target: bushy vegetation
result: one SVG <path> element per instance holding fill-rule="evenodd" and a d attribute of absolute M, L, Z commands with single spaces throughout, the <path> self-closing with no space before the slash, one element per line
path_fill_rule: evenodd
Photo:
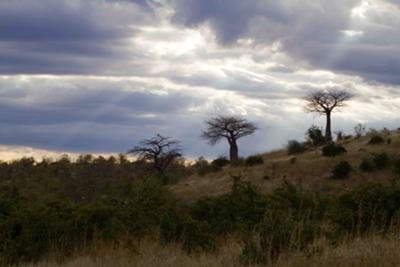
<path fill-rule="evenodd" d="M 368 143 L 368 144 L 375 145 L 381 144 L 385 142 L 384 141 L 383 137 L 377 134 L 374 134 L 370 139 Z"/>
<path fill-rule="evenodd" d="M 400 159 L 396 159 L 394 163 L 396 173 L 399 175 L 400 175 Z"/>
<path fill-rule="evenodd" d="M 373 162 L 370 159 L 364 158 L 360 164 L 359 167 L 360 170 L 364 172 L 370 172 L 374 171 L 375 167 Z"/>
<path fill-rule="evenodd" d="M 330 143 L 326 145 L 322 148 L 322 155 L 326 157 L 334 157 L 340 155 L 341 155 L 347 152 L 345 148 L 341 145 L 333 143 Z"/>
<path fill-rule="evenodd" d="M 133 250 L 140 240 L 153 238 L 162 244 L 179 243 L 188 254 L 203 251 L 218 251 L 222 239 L 234 236 L 244 243 L 241 255 L 237 260 L 245 264 L 264 264 L 279 257 L 281 253 L 289 250 L 306 251 L 317 240 L 325 240 L 329 244 L 337 244 L 344 240 L 375 230 L 384 233 L 393 225 L 400 223 L 400 187 L 395 184 L 388 185 L 366 184 L 359 188 L 336 195 L 310 191 L 284 181 L 279 188 L 264 194 L 250 183 L 241 181 L 240 176 L 234 176 L 232 188 L 229 193 L 220 196 L 203 198 L 189 204 L 175 198 L 163 185 L 163 181 L 144 161 L 130 162 L 123 158 L 95 158 L 89 155 L 80 157 L 75 163 L 66 158 L 55 161 L 46 160 L 39 162 L 29 159 L 0 164 L 0 266 L 39 261 L 55 251 L 60 262 L 77 252 L 100 243 L 117 244 Z M 333 177 L 339 179 L 347 178 L 352 169 L 348 162 L 342 161 L 333 170 Z M 173 176 L 188 175 L 195 167 L 185 167 L 176 162 L 170 168 L 166 175 Z M 375 167 L 382 166 L 381 159 L 389 157 L 379 153 L 370 162 Z M 227 159 L 219 158 L 206 166 L 214 165 L 221 167 L 227 164 Z"/>
<path fill-rule="evenodd" d="M 295 140 L 290 140 L 288 143 L 287 147 L 287 151 L 289 155 L 300 154 L 304 152 L 306 147 L 304 146 L 306 145 Z"/>
<path fill-rule="evenodd" d="M 326 143 L 326 140 L 322 133 L 321 129 L 318 127 L 314 125 L 307 130 L 306 135 L 307 140 L 310 145 L 315 146 L 320 146 Z"/>
<path fill-rule="evenodd" d="M 229 164 L 230 162 L 225 156 L 221 156 L 216 159 L 215 159 L 210 163 L 202 157 L 199 158 L 192 167 L 196 172 L 198 175 L 203 176 L 209 173 L 221 171 L 223 167 Z"/>
<path fill-rule="evenodd" d="M 388 166 L 390 159 L 386 152 L 382 152 L 384 153 L 381 153 L 374 155 L 373 160 L 376 168 L 380 170 L 384 169 Z"/>
<path fill-rule="evenodd" d="M 352 169 L 351 165 L 346 161 L 341 161 L 333 168 L 332 175 L 333 173 L 333 178 L 338 179 L 343 179 L 348 177 Z"/>
<path fill-rule="evenodd" d="M 258 155 L 253 155 L 255 156 L 248 156 L 250 157 L 246 158 L 245 163 L 246 166 L 250 166 L 259 165 L 264 163 L 264 161 L 262 157 Z"/>

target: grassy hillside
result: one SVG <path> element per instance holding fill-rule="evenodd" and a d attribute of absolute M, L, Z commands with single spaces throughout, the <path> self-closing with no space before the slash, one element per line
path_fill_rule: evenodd
<path fill-rule="evenodd" d="M 232 239 L 224 245 L 217 253 L 205 253 L 194 255 L 186 255 L 178 245 L 172 245 L 165 247 L 153 242 L 143 242 L 138 251 L 137 255 L 133 256 L 126 251 L 120 250 L 100 249 L 99 255 L 83 256 L 79 256 L 68 262 L 62 264 L 52 261 L 48 261 L 36 264 L 26 265 L 21 267 L 129 267 L 197 267 L 256 266 L 254 265 L 243 265 L 236 259 L 240 257 L 241 249 L 241 244 Z M 384 239 L 379 236 L 372 235 L 365 238 L 360 238 L 341 244 L 337 247 L 333 247 L 326 244 L 317 244 L 322 252 L 311 255 L 308 253 L 302 253 L 284 254 L 274 263 L 267 264 L 261 266 L 288 267 L 379 267 L 395 267 L 400 265 L 400 240 L 394 235 L 390 236 Z"/>
<path fill-rule="evenodd" d="M 218 168 L 203 161 L 208 172 L 200 172 L 196 166 L 189 167 L 177 162 L 165 177 L 153 172 L 152 165 L 145 161 L 131 162 L 123 159 L 81 156 L 76 163 L 64 158 L 57 161 L 45 160 L 39 162 L 29 159 L 0 164 L 0 266 L 244 266 L 400 266 L 399 250 L 400 206 L 399 159 L 400 135 L 385 136 L 380 144 L 370 145 L 370 136 L 340 142 L 348 152 L 337 157 L 323 157 L 321 151 L 322 147 L 309 147 L 301 154 L 289 156 L 285 150 L 276 151 L 252 158 L 257 165 L 249 166 L 249 158 L 240 165 Z M 332 167 L 343 161 L 349 162 L 353 169 L 346 178 L 332 178 Z M 373 163 L 373 170 L 368 173 L 358 167 L 365 157 Z M 373 160 L 384 152 L 387 157 L 387 165 L 379 164 Z M 230 162 L 220 159 L 218 164 Z"/>
<path fill-rule="evenodd" d="M 279 150 L 267 153 L 261 155 L 264 160 L 264 164 L 250 167 L 244 166 L 233 167 L 229 166 L 225 167 L 222 171 L 208 174 L 204 176 L 200 176 L 195 174 L 170 187 L 173 192 L 188 201 L 194 201 L 205 196 L 216 196 L 229 192 L 232 185 L 232 175 L 239 176 L 245 181 L 249 181 L 260 189 L 268 192 L 276 188 L 281 185 L 283 180 L 301 184 L 304 188 L 325 192 L 345 191 L 355 187 L 366 182 L 377 182 L 386 183 L 399 176 L 395 173 L 393 164 L 382 170 L 376 170 L 370 173 L 359 171 L 359 165 L 364 158 L 370 159 L 375 155 L 383 152 L 387 153 L 392 160 L 400 156 L 400 134 L 394 133 L 384 136 L 385 142 L 381 144 L 368 144 L 372 136 L 365 136 L 337 142 L 343 146 L 348 150 L 346 154 L 334 157 L 326 157 L 322 156 L 321 147 L 309 148 L 303 154 L 293 155 L 288 155 L 286 149 Z M 331 172 L 334 166 L 339 162 L 344 160 L 347 161 L 352 165 L 353 169 L 348 179 L 339 180 L 331 179 Z M 390 145 L 386 142 L 390 138 Z"/>

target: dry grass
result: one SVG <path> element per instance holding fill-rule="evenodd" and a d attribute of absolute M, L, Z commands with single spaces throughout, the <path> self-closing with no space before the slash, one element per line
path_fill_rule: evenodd
<path fill-rule="evenodd" d="M 206 253 L 189 256 L 182 251 L 179 245 L 169 245 L 164 247 L 155 242 L 148 241 L 142 243 L 136 254 L 129 253 L 123 250 L 114 250 L 101 249 L 91 256 L 80 256 L 64 264 L 60 264 L 49 262 L 45 262 L 33 265 L 20 266 L 22 267 L 126 267 L 130 266 L 157 267 L 213 267 L 242 266 L 239 261 L 241 247 L 239 243 L 231 240 L 215 254 L 211 253 Z M 400 266 L 400 240 L 398 236 L 394 235 L 385 238 L 375 235 L 365 238 L 360 238 L 342 244 L 335 248 L 330 246 L 323 242 L 315 243 L 313 247 L 310 251 L 314 251 L 314 253 L 297 252 L 282 254 L 276 263 L 265 265 L 273 267 L 388 267 Z"/>
<path fill-rule="evenodd" d="M 370 157 L 376 153 L 385 152 L 390 156 L 394 157 L 399 156 L 400 146 L 400 134 L 391 134 L 391 144 L 368 145 L 369 137 L 363 137 L 340 142 L 347 150 L 347 154 L 332 158 L 323 157 L 321 154 L 321 148 L 311 149 L 302 154 L 293 156 L 289 156 L 285 150 L 274 151 L 269 153 L 263 154 L 264 164 L 252 167 L 226 167 L 220 172 L 216 173 L 212 173 L 203 177 L 196 175 L 191 176 L 175 185 L 171 186 L 171 190 L 181 197 L 190 202 L 204 196 L 214 196 L 229 192 L 232 184 L 231 175 L 241 175 L 242 179 L 246 181 L 250 181 L 264 191 L 269 191 L 277 187 L 285 180 L 297 183 L 301 183 L 305 188 L 321 191 L 328 191 L 333 192 L 347 190 L 368 181 L 375 181 L 386 183 L 395 176 L 392 166 L 382 171 L 376 171 L 370 174 L 359 171 L 358 167 L 364 157 Z M 341 181 L 330 179 L 332 169 L 340 160 L 346 160 L 352 165 L 354 170 L 349 179 Z M 296 156 L 296 161 L 293 165 L 289 160 Z"/>

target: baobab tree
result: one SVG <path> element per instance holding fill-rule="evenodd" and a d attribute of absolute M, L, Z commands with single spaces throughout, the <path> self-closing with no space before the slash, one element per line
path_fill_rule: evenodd
<path fill-rule="evenodd" d="M 304 99 L 306 102 L 305 109 L 309 112 L 314 112 L 325 115 L 326 117 L 325 139 L 329 142 L 332 141 L 331 122 L 331 114 L 334 109 L 346 106 L 346 102 L 354 96 L 352 94 L 346 91 L 342 90 L 318 90 L 311 93 L 304 97 Z"/>
<path fill-rule="evenodd" d="M 127 153 L 137 155 L 141 159 L 152 161 L 154 169 L 158 171 L 160 174 L 164 174 L 165 171 L 172 162 L 176 159 L 182 156 L 181 151 L 180 143 L 178 140 L 174 140 L 169 137 L 167 137 L 157 134 L 156 136 L 150 139 L 146 139 L 140 142 L 139 145 L 128 151 Z"/>
<path fill-rule="evenodd" d="M 228 141 L 230 148 L 230 160 L 233 161 L 238 160 L 238 149 L 237 140 L 243 137 L 253 134 L 258 128 L 252 123 L 242 118 L 233 116 L 218 116 L 205 121 L 207 125 L 207 130 L 203 131 L 201 137 L 209 142 L 209 144 L 214 145 L 223 139 L 225 139 Z"/>

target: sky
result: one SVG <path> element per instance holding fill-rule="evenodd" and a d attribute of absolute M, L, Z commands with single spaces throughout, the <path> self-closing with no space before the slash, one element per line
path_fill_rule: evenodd
<path fill-rule="evenodd" d="M 326 89 L 344 89 L 355 95 L 347 107 L 332 114 L 333 132 L 340 130 L 352 135 L 355 124 L 362 123 L 369 128 L 398 128 L 400 105 L 400 0 L 394 0 L 157 0 L 2 0 L 0 4 L 0 159 L 4 160 L 25 156 L 54 156 L 63 153 L 124 153 L 145 138 L 149 138 L 158 133 L 180 140 L 186 157 L 192 159 L 201 156 L 211 158 L 227 154 L 227 146 L 224 142 L 212 147 L 199 137 L 206 127 L 204 121 L 208 118 L 219 115 L 241 116 L 257 124 L 260 129 L 252 136 L 239 140 L 239 154 L 245 156 L 284 147 L 290 139 L 303 140 L 306 131 L 312 124 L 324 127 L 324 117 L 304 112 L 302 97 L 313 90 Z"/>

